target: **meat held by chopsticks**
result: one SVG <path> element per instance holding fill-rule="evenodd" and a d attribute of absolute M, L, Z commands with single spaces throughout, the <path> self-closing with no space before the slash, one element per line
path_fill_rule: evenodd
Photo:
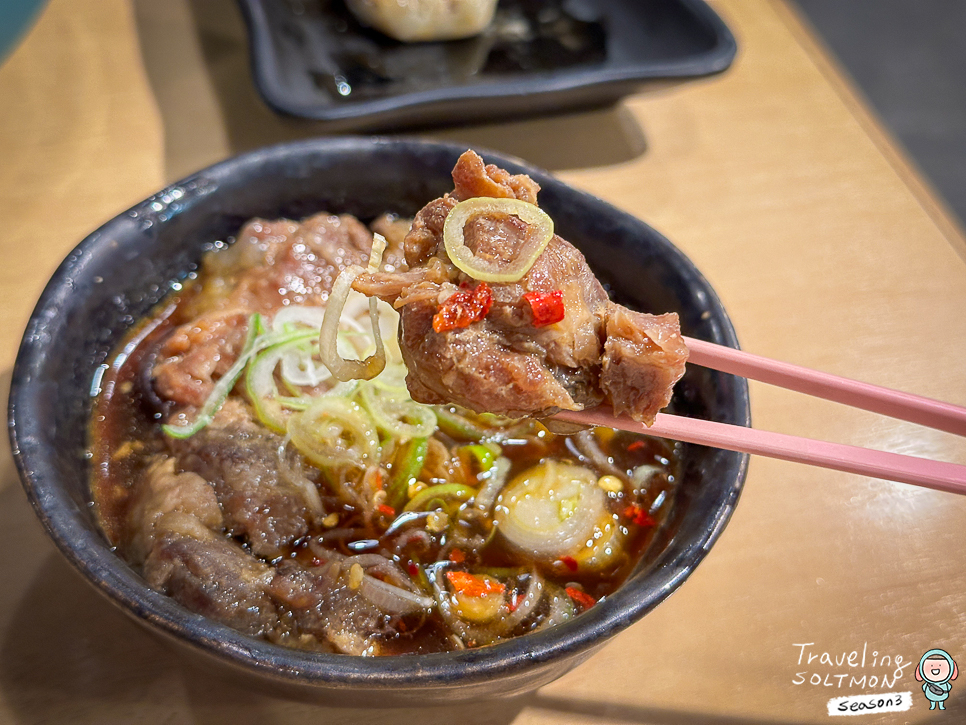
<path fill-rule="evenodd" d="M 561 410 L 578 411 L 605 403 L 647 425 L 670 400 L 674 383 L 683 375 L 688 354 L 676 314 L 650 315 L 613 304 L 576 247 L 552 232 L 552 222 L 536 205 L 539 186 L 526 175 L 510 175 L 467 150 L 453 168 L 454 191 L 428 203 L 416 216 L 403 245 L 408 271 L 364 273 L 355 278 L 353 289 L 391 302 L 400 312 L 400 344 L 409 372 L 406 383 L 414 400 L 428 404 L 455 403 L 474 410 L 512 416 L 549 416 Z"/>

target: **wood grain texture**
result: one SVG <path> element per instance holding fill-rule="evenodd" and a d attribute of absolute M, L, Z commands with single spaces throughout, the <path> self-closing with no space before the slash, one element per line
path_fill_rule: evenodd
<path fill-rule="evenodd" d="M 0 579 L 0 722 L 396 723 L 550 723 L 627 722 L 713 725 L 827 722 L 825 701 L 838 695 L 889 690 L 880 681 L 899 655 L 908 663 L 893 690 L 912 690 L 916 698 L 909 716 L 863 716 L 863 723 L 923 722 L 929 715 L 912 671 L 924 650 L 939 646 L 966 661 L 966 498 L 768 460 L 755 460 L 734 518 L 707 559 L 676 595 L 574 672 L 524 700 L 428 710 L 338 710 L 273 697 L 199 671 L 91 593 L 48 544 L 16 483 L 8 453 L 0 461 Z M 746 350 L 964 405 L 966 344 L 966 242 L 928 189 L 787 6 L 771 0 L 719 0 L 713 3 L 736 33 L 741 51 L 733 69 L 718 78 L 644 91 L 610 110 L 430 132 L 430 136 L 509 151 L 555 170 L 562 178 L 648 221 L 679 245 L 706 274 L 726 303 Z M 253 97 L 236 10 L 231 2 L 54 0 L 22 46 L 0 70 L 0 202 L 3 214 L 0 339 L 4 388 L 24 323 L 51 270 L 86 232 L 182 173 L 261 142 L 311 135 L 318 129 L 273 118 Z M 966 464 L 964 439 L 753 384 L 753 421 L 763 428 Z M 820 662 L 798 664 L 801 643 L 818 654 L 868 649 L 891 663 L 854 672 L 878 679 L 865 687 L 810 685 L 808 677 L 842 672 Z M 956 682 L 945 722 L 960 722 L 966 712 L 966 682 Z"/>

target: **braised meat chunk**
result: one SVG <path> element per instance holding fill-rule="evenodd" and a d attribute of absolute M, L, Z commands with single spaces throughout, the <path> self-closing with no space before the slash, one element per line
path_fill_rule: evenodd
<path fill-rule="evenodd" d="M 238 544 L 213 535 L 203 538 L 167 533 L 159 540 L 144 565 L 144 576 L 152 587 L 172 597 L 190 610 L 252 635 L 266 635 L 279 624 L 275 606 L 267 593 L 273 578 L 273 568 L 248 554 Z"/>
<path fill-rule="evenodd" d="M 684 375 L 688 351 L 681 337 L 677 314 L 651 315 L 632 311 L 610 302 L 607 310 L 605 351 L 602 364 L 601 385 L 617 414 L 625 412 L 637 420 L 652 421 L 657 412 L 670 403 L 673 385 Z"/>
<path fill-rule="evenodd" d="M 285 456 L 283 439 L 259 426 L 247 416 L 247 408 L 232 400 L 205 429 L 185 440 L 171 440 L 169 445 L 176 454 L 178 465 L 182 470 L 195 473 L 210 482 L 223 512 L 225 525 L 231 535 L 244 538 L 254 554 L 271 558 L 282 555 L 285 547 L 306 533 L 311 519 L 322 511 L 311 506 L 316 502 L 306 498 L 306 490 L 285 479 L 281 458 Z"/>
<path fill-rule="evenodd" d="M 454 191 L 427 204 L 416 216 L 404 243 L 408 272 L 363 274 L 356 278 L 354 289 L 381 297 L 400 309 L 400 346 L 409 371 L 407 385 L 415 401 L 433 404 L 452 402 L 474 410 L 517 417 L 550 415 L 561 410 L 579 410 L 605 403 L 648 425 L 670 400 L 672 387 L 683 374 L 688 353 L 674 313 L 657 316 L 628 310 L 611 302 L 581 253 L 561 237 L 552 235 L 533 260 L 528 259 L 534 246 L 534 227 L 517 214 L 535 204 L 539 187 L 530 178 L 485 165 L 478 155 L 468 150 L 453 169 Z M 477 213 L 469 213 L 458 231 L 461 260 L 455 259 L 447 219 L 467 200 L 488 198 L 516 202 L 517 206 L 494 204 Z"/>
<path fill-rule="evenodd" d="M 323 565 L 305 568 L 291 561 L 281 562 L 270 590 L 275 600 L 292 612 L 294 623 L 301 637 L 312 637 L 316 642 L 327 643 L 328 647 L 340 653 L 365 656 L 381 654 L 381 637 L 390 632 L 393 612 L 384 612 L 363 595 L 362 583 L 366 576 L 359 565 L 358 582 L 351 581 L 352 562 L 332 552 L 324 552 L 330 559 Z M 391 566 L 387 560 L 381 559 L 385 566 Z"/>
<path fill-rule="evenodd" d="M 176 472 L 174 458 L 167 456 L 157 456 L 150 462 L 141 478 L 134 504 L 128 515 L 128 528 L 132 533 L 130 549 L 132 559 L 138 563 L 143 562 L 154 546 L 158 536 L 168 531 L 190 528 L 195 531 L 220 530 L 223 524 L 223 517 L 213 487 L 199 475 L 189 472 Z"/>

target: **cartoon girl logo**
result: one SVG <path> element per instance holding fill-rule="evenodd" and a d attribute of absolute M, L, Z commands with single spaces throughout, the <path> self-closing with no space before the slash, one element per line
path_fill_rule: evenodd
<path fill-rule="evenodd" d="M 931 649 L 922 656 L 916 672 L 916 681 L 923 682 L 922 689 L 925 696 L 930 702 L 930 710 L 936 709 L 937 705 L 940 710 L 945 710 L 944 702 L 948 697 L 952 687 L 951 680 L 955 680 L 958 676 L 958 667 L 950 655 L 942 649 Z"/>

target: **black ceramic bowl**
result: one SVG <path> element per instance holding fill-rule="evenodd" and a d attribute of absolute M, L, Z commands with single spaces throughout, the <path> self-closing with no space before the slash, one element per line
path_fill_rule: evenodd
<path fill-rule="evenodd" d="M 151 590 L 136 572 L 112 552 L 92 515 L 86 454 L 88 421 L 101 367 L 135 321 L 146 313 L 199 262 L 205 243 L 230 237 L 252 216 L 301 218 L 321 210 L 350 213 L 366 219 L 388 210 L 409 215 L 453 186 L 449 174 L 463 147 L 406 140 L 339 138 L 294 143 L 251 152 L 214 166 L 172 186 L 105 224 L 81 243 L 53 275 L 28 325 L 13 374 L 9 418 L 13 451 L 30 501 L 56 545 L 96 588 L 136 620 L 212 661 L 270 680 L 273 687 L 311 689 L 335 703 L 380 704 L 511 695 L 533 689 L 560 676 L 658 604 L 679 586 L 706 554 L 732 513 L 745 475 L 746 456 L 697 446 L 687 446 L 678 498 L 668 526 L 631 579 L 614 594 L 584 614 L 555 628 L 484 648 L 444 654 L 374 658 L 306 653 L 259 641 L 187 611 L 172 600 Z M 541 204 L 554 219 L 559 233 L 577 245 L 619 301 L 653 312 L 678 311 L 685 334 L 735 346 L 735 332 L 713 289 L 685 256 L 646 224 L 517 160 L 483 152 L 484 158 L 517 173 L 528 173 L 542 185 Z M 679 413 L 742 425 L 749 424 L 748 393 L 744 380 L 693 366 L 678 386 L 674 403 Z"/>

